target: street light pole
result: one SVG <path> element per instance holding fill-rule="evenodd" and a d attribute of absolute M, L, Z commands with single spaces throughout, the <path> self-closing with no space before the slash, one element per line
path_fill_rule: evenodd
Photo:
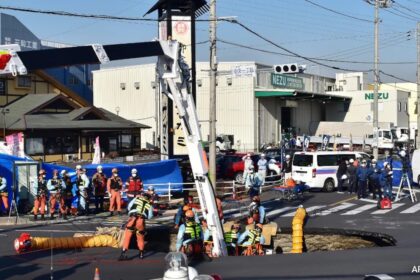
<path fill-rule="evenodd" d="M 216 103 L 216 78 L 217 72 L 216 49 L 216 27 L 217 23 L 216 18 L 216 0 L 211 0 L 210 3 L 210 92 L 209 121 L 209 177 L 214 187 L 216 184 Z"/>

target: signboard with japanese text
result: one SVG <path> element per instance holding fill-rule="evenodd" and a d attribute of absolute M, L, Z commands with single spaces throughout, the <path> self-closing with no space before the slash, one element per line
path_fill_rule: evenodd
<path fill-rule="evenodd" d="M 256 66 L 254 65 L 240 65 L 232 67 L 232 76 L 235 77 L 251 77 L 249 76 L 255 77 L 256 75 Z"/>
<path fill-rule="evenodd" d="M 15 133 L 11 135 L 6 136 L 6 142 L 12 156 L 13 155 L 19 157 L 25 157 L 24 150 L 24 140 L 23 133 L 21 132 L 19 133 Z"/>
<path fill-rule="evenodd" d="M 272 73 L 271 76 L 271 84 L 275 87 L 279 87 L 283 88 L 300 90 L 304 90 L 304 85 L 303 80 L 302 78 L 285 75 Z"/>

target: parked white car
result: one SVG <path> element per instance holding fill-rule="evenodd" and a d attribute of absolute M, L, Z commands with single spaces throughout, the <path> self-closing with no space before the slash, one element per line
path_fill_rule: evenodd
<path fill-rule="evenodd" d="M 338 185 L 336 174 L 338 167 L 338 163 L 342 160 L 356 159 L 358 157 L 362 157 L 362 159 L 371 160 L 368 154 L 360 152 L 340 151 L 320 151 L 318 152 L 296 152 L 293 157 L 292 166 L 292 178 L 296 181 L 303 181 L 311 188 L 323 188 L 329 192 L 333 191 Z"/>
<path fill-rule="evenodd" d="M 420 183 L 420 149 L 415 149 L 412 155 L 412 157 L 411 164 L 413 176 L 413 181 L 418 183 L 419 185 Z"/>

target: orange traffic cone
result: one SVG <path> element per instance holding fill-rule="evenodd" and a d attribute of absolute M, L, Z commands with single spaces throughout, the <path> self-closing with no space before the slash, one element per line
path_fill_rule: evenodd
<path fill-rule="evenodd" d="M 99 268 L 96 268 L 95 271 L 94 279 L 92 280 L 100 280 Z"/>

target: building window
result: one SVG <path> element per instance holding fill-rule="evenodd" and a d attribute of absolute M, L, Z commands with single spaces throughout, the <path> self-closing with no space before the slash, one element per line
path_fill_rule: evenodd
<path fill-rule="evenodd" d="M 120 86 L 121 90 L 125 90 L 126 88 L 126 84 L 124 83 L 120 83 Z"/>
<path fill-rule="evenodd" d="M 130 135 L 124 134 L 122 135 L 121 136 L 121 146 L 122 150 L 131 150 L 132 146 L 131 142 L 132 136 Z"/>
<path fill-rule="evenodd" d="M 71 85 L 75 85 L 79 84 L 79 80 L 77 79 L 78 78 L 72 75 L 70 75 L 69 80 L 69 84 Z"/>
<path fill-rule="evenodd" d="M 404 111 L 407 112 L 408 112 L 408 108 L 407 101 L 404 106 Z"/>
<path fill-rule="evenodd" d="M 109 140 L 109 152 L 117 152 L 118 150 L 118 145 L 117 138 L 113 137 L 110 137 Z"/>
<path fill-rule="evenodd" d="M 6 95 L 7 81 L 8 80 L 2 79 L 0 79 L 0 95 Z"/>
<path fill-rule="evenodd" d="M 44 153 L 43 138 L 25 138 L 25 150 L 28 155 L 33 155 L 42 154 Z"/>
<path fill-rule="evenodd" d="M 18 76 L 16 79 L 16 87 L 19 88 L 31 88 L 32 82 L 31 76 Z"/>
<path fill-rule="evenodd" d="M 401 102 L 398 102 L 398 111 L 401 112 Z"/>
<path fill-rule="evenodd" d="M 140 136 L 138 135 L 133 135 L 133 148 L 136 149 L 140 149 Z"/>
<path fill-rule="evenodd" d="M 139 82 L 135 82 L 134 85 L 135 89 L 138 90 L 140 89 L 140 83 Z"/>
<path fill-rule="evenodd" d="M 62 145 L 63 153 L 66 154 L 77 153 L 78 147 L 78 140 L 76 136 L 65 136 L 64 138 L 63 136 L 63 141 Z"/>
<path fill-rule="evenodd" d="M 61 154 L 62 148 L 62 138 L 60 137 L 46 137 L 45 140 L 45 154 L 49 155 L 60 154 Z"/>

